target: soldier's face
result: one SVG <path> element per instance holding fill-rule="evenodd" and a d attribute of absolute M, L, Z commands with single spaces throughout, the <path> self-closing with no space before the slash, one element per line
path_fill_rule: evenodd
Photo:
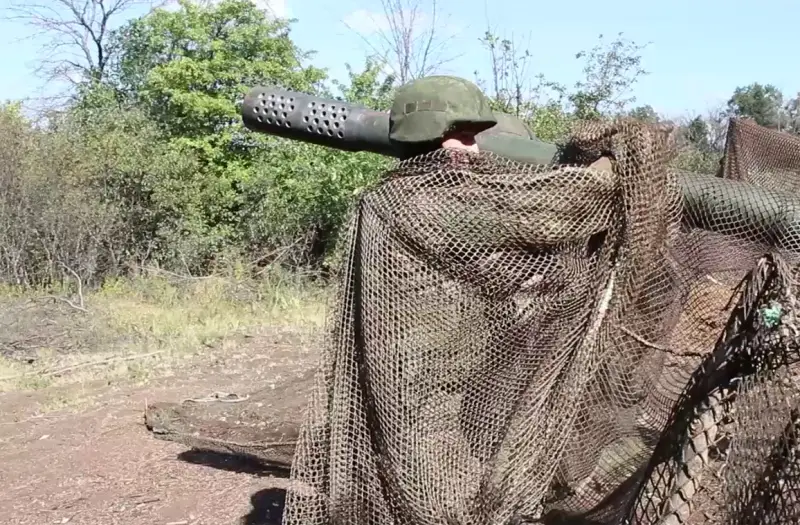
<path fill-rule="evenodd" d="M 478 152 L 478 146 L 475 140 L 475 134 L 470 132 L 456 132 L 445 137 L 442 143 L 442 147 L 446 149 L 454 149 Z"/>

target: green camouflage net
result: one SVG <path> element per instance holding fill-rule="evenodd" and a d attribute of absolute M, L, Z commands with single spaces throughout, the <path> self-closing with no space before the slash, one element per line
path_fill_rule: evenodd
<path fill-rule="evenodd" d="M 793 452 L 786 455 L 786 440 L 794 439 L 799 389 L 795 377 L 798 360 L 798 325 L 795 317 L 797 286 L 791 271 L 781 260 L 769 256 L 763 258 L 743 281 L 737 303 L 714 348 L 692 375 L 649 462 L 640 491 L 625 523 L 655 523 L 673 525 L 686 523 L 754 524 L 761 523 L 794 523 L 799 515 L 797 502 L 786 500 L 800 489 L 800 477 L 776 479 L 775 472 L 796 472 L 800 465 Z"/>
<path fill-rule="evenodd" d="M 792 268 L 800 237 L 758 233 L 730 208 L 689 210 L 679 196 L 675 174 L 666 168 L 671 154 L 664 132 L 632 121 L 584 125 L 573 136 L 558 167 L 523 166 L 488 153 L 440 151 L 401 162 L 360 199 L 349 228 L 347 257 L 312 400 L 300 434 L 284 520 L 285 525 L 500 524 L 543 523 L 600 524 L 744 523 L 737 491 L 747 491 L 784 502 L 768 511 L 783 522 L 797 510 L 791 500 L 768 494 L 797 490 L 797 485 L 749 480 L 752 460 L 767 469 L 771 454 L 793 438 L 783 437 L 793 410 L 751 411 L 751 420 L 735 420 L 747 398 L 738 385 L 776 383 L 759 363 L 769 348 L 782 355 L 786 370 L 792 358 L 788 341 L 756 337 L 765 330 L 752 312 L 766 311 L 773 330 L 792 330 L 794 319 L 775 312 L 793 311 Z M 798 211 L 791 195 L 771 193 L 785 213 Z M 586 168 L 602 154 L 614 157 L 612 171 Z M 732 187 L 729 197 L 747 199 L 746 185 Z M 752 435 L 768 427 L 776 438 L 768 443 Z M 768 403 L 755 387 L 751 407 Z M 730 460 L 728 474 L 718 474 L 725 453 Z M 768 290 L 778 290 L 773 303 L 761 304 Z M 758 519 L 767 519 L 764 511 L 749 511 Z"/>
<path fill-rule="evenodd" d="M 672 154 L 664 131 L 629 122 L 579 127 L 563 152 L 563 167 L 525 167 L 487 153 L 470 155 L 441 152 L 400 163 L 360 199 L 349 229 L 348 254 L 310 409 L 300 430 L 300 412 L 313 382 L 300 379 L 280 389 L 256 391 L 248 399 L 149 406 L 146 423 L 156 436 L 204 449 L 252 458 L 266 466 L 288 466 L 300 434 L 285 524 L 510 524 L 514 523 L 619 524 L 743 524 L 799 522 L 796 399 L 795 269 L 800 242 L 795 229 L 776 226 L 800 218 L 791 175 L 800 171 L 800 139 L 733 118 L 729 130 L 724 177 L 733 180 L 722 188 L 709 179 L 666 169 Z M 600 155 L 614 156 L 613 169 L 587 169 Z M 752 185 L 767 188 L 771 206 L 753 199 Z"/>
<path fill-rule="evenodd" d="M 766 128 L 747 118 L 731 118 L 728 125 L 722 176 L 729 179 L 744 181 L 772 189 L 793 192 L 800 190 L 800 137 L 786 133 Z"/>

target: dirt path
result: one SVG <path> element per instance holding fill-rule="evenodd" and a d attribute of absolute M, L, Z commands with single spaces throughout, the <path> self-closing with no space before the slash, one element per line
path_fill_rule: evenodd
<path fill-rule="evenodd" d="M 286 473 L 266 473 L 239 461 L 190 451 L 182 445 L 154 439 L 142 425 L 145 406 L 155 401 L 178 402 L 219 391 L 241 394 L 272 388 L 297 380 L 315 366 L 317 345 L 306 335 L 287 330 L 259 334 L 227 350 L 217 348 L 172 369 L 172 375 L 140 385 L 113 385 L 103 382 L 29 392 L 0 393 L 0 522 L 12 524 L 149 525 L 280 525 Z M 77 400 L 80 408 L 36 415 L 55 398 Z M 698 306 L 709 298 L 695 297 Z M 717 326 L 709 328 L 711 336 L 719 331 Z"/>
<path fill-rule="evenodd" d="M 143 413 L 146 403 L 154 401 L 177 401 L 218 391 L 244 393 L 288 380 L 313 365 L 313 351 L 291 344 L 292 337 L 284 335 L 249 342 L 244 348 L 223 357 L 197 359 L 176 371 L 172 377 L 151 381 L 147 385 L 115 387 L 102 382 L 82 386 L 71 394 L 84 396 L 82 409 L 35 415 L 42 401 L 53 392 L 13 393 L 0 394 L 3 418 L 0 427 L 0 508 L 3 523 L 30 524 L 222 525 L 227 524 L 262 525 L 279 524 L 285 480 L 282 474 L 258 472 L 254 467 L 231 460 L 193 452 L 180 445 L 154 439 L 143 426 Z"/>

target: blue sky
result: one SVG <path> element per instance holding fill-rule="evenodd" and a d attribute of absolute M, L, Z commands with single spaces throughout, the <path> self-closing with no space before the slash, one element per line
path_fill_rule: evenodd
<path fill-rule="evenodd" d="M 460 55 L 442 71 L 471 78 L 475 69 L 487 71 L 488 59 L 477 41 L 489 24 L 504 36 L 512 36 L 531 51 L 533 72 L 542 73 L 548 78 L 571 85 L 580 77 L 581 64 L 574 56 L 576 52 L 593 47 L 600 33 L 612 37 L 620 32 L 639 43 L 651 42 L 643 54 L 643 66 L 652 73 L 640 81 L 634 92 L 638 104 L 649 104 L 669 117 L 702 112 L 727 100 L 735 87 L 753 82 L 773 83 L 789 97 L 800 91 L 800 72 L 794 59 L 800 44 L 800 34 L 794 26 L 800 17 L 800 2 L 788 0 L 764 0 L 740 3 L 741 9 L 733 2 L 720 0 L 655 2 L 637 2 L 633 0 L 607 0 L 600 2 L 565 0 L 558 2 L 499 0 L 439 0 L 439 13 L 451 38 L 447 55 Z M 379 35 L 375 32 L 382 24 L 380 0 L 257 0 L 271 2 L 276 11 L 298 19 L 291 33 L 301 48 L 318 51 L 314 64 L 328 68 L 333 77 L 344 77 L 344 61 L 359 67 L 370 47 L 364 40 L 377 44 Z M 19 41 L 32 33 L 29 29 L 14 22 L 0 22 L 0 38 L 5 40 L 4 52 L 0 57 L 0 99 L 12 99 L 41 94 L 42 81 L 31 75 L 38 48 L 36 40 Z"/>

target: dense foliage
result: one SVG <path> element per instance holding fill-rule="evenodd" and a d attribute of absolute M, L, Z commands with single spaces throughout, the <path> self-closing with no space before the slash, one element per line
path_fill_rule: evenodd
<path fill-rule="evenodd" d="M 349 69 L 349 82 L 339 83 L 328 79 L 325 71 L 313 66 L 313 55 L 298 48 L 291 39 L 289 22 L 269 16 L 248 0 L 199 3 L 181 0 L 177 9 L 154 11 L 129 21 L 104 37 L 107 54 L 101 70 L 90 68 L 76 86 L 70 106 L 41 122 L 28 120 L 16 102 L 0 106 L 0 240 L 0 282 L 29 286 L 46 285 L 77 274 L 85 285 L 100 284 L 106 277 L 135 273 L 142 267 L 156 265 L 192 275 L 236 267 L 252 271 L 271 264 L 318 270 L 335 264 L 337 239 L 354 196 L 374 181 L 389 160 L 372 154 L 352 154 L 253 133 L 243 128 L 239 114 L 241 99 L 250 86 L 269 83 L 385 109 L 389 106 L 396 79 L 383 73 L 383 62 L 367 58 L 361 70 Z M 489 52 L 494 78 L 481 83 L 498 109 L 522 116 L 543 140 L 557 141 L 576 118 L 602 118 L 623 113 L 653 122 L 662 118 L 649 106 L 634 107 L 630 89 L 642 74 L 640 46 L 621 37 L 577 55 L 584 63 L 584 78 L 571 89 L 536 76 L 537 85 L 525 90 L 520 80 L 529 54 L 521 53 L 508 41 L 488 33 L 481 40 Z M 720 158 L 726 115 L 750 115 L 762 124 L 794 131 L 797 127 L 797 100 L 786 102 L 774 87 L 756 84 L 736 90 L 727 107 L 716 116 L 690 118 L 681 125 L 688 148 L 678 162 L 691 169 L 714 171 Z"/>

